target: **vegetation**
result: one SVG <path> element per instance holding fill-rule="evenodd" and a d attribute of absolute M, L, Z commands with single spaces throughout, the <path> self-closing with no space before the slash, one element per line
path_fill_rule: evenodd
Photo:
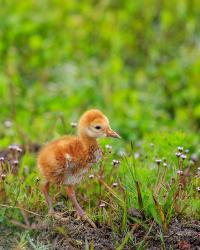
<path fill-rule="evenodd" d="M 200 3 L 194 0 L 170 1 L 147 0 L 137 1 L 63 1 L 56 0 L 18 1 L 0 1 L 0 96 L 1 104 L 0 127 L 0 246 L 17 244 L 18 249 L 51 249 L 51 241 L 45 242 L 37 237 L 39 230 L 36 224 L 42 229 L 41 220 L 51 230 L 56 230 L 57 234 L 66 236 L 66 228 L 61 224 L 51 227 L 52 221 L 47 215 L 47 208 L 39 187 L 40 178 L 36 165 L 36 152 L 41 145 L 64 134 L 76 133 L 70 122 L 76 122 L 82 113 L 89 108 L 95 107 L 104 111 L 110 119 L 113 128 L 120 133 L 123 139 L 114 143 L 111 139 L 104 139 L 100 142 L 106 154 L 101 163 L 95 167 L 83 183 L 78 186 L 78 198 L 98 227 L 109 227 L 113 233 L 122 235 L 113 244 L 117 250 L 130 246 L 139 249 L 147 249 L 150 235 L 159 228 L 159 244 L 165 249 L 165 237 L 174 218 L 199 221 L 200 209 L 200 154 L 199 141 L 200 119 L 200 58 L 199 37 Z M 73 209 L 65 197 L 64 190 L 53 188 L 52 193 L 56 209 L 63 212 L 68 211 L 71 216 Z M 84 239 L 81 244 L 77 241 L 73 244 L 78 248 L 93 249 L 95 242 Z M 142 238 L 134 236 L 139 227 L 143 229 Z M 107 145 L 112 145 L 112 151 Z M 5 239 L 5 235 L 11 235 Z"/>

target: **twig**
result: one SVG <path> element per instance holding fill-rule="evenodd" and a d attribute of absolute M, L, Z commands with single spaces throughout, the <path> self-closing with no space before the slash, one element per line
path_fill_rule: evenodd
<path fill-rule="evenodd" d="M 21 213 L 24 219 L 26 225 L 29 226 L 30 226 L 30 221 L 29 223 L 28 217 L 25 211 L 23 210 L 25 209 L 20 208 Z"/>
<path fill-rule="evenodd" d="M 11 220 L 10 222 L 15 225 L 21 227 L 25 229 L 29 229 L 27 230 L 34 229 L 32 227 L 21 223 L 15 220 Z"/>
<path fill-rule="evenodd" d="M 124 201 L 117 196 L 117 195 L 113 190 L 107 183 L 102 180 L 102 178 L 99 178 L 99 182 L 102 184 L 103 184 L 104 187 L 118 200 L 121 204 L 122 205 L 124 205 Z"/>
<path fill-rule="evenodd" d="M 43 217 L 45 216 L 36 213 L 28 210 L 20 207 L 18 206 L 13 206 L 2 204 L 0 204 L 1 207 L 11 208 L 16 209 L 23 209 L 25 212 L 36 215 L 37 216 Z"/>

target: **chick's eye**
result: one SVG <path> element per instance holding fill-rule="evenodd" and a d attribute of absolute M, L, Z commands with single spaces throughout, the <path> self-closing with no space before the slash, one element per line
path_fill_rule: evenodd
<path fill-rule="evenodd" d="M 95 129 L 99 130 L 100 128 L 101 130 L 101 126 L 95 126 Z"/>

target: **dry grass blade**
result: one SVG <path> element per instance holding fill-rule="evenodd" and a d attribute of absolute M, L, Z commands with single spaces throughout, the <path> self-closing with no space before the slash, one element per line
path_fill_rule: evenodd
<path fill-rule="evenodd" d="M 168 229 L 167 222 L 167 221 L 162 208 L 154 196 L 153 194 L 153 199 L 157 210 L 160 216 L 161 221 L 162 223 L 163 229 L 166 233 Z"/>
<path fill-rule="evenodd" d="M 21 208 L 20 210 L 22 215 L 24 219 L 25 224 L 27 225 L 25 226 L 30 226 L 30 221 L 29 223 L 28 217 L 25 211 L 23 211 L 25 210 Z"/>
<path fill-rule="evenodd" d="M 22 209 L 26 212 L 37 216 L 44 217 L 44 216 L 39 214 L 26 209 L 22 208 L 18 206 L 11 206 L 4 204 L 0 204 L 1 207 L 9 208 L 16 209 Z"/>
<path fill-rule="evenodd" d="M 99 182 L 114 196 L 120 203 L 123 207 L 125 204 L 123 200 L 118 197 L 118 196 L 108 184 L 101 179 L 103 178 L 99 178 Z"/>
<path fill-rule="evenodd" d="M 138 181 L 135 181 L 136 188 L 137 192 L 138 202 L 139 208 L 143 218 L 145 218 L 144 211 L 143 212 L 144 209 L 142 196 L 141 191 L 141 189 Z"/>

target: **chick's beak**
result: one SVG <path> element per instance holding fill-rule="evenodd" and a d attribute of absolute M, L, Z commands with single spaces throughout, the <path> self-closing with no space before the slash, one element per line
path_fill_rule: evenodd
<path fill-rule="evenodd" d="M 110 137 L 117 138 L 121 139 L 121 136 L 117 133 L 111 129 L 109 128 L 106 132 L 107 137 Z"/>

